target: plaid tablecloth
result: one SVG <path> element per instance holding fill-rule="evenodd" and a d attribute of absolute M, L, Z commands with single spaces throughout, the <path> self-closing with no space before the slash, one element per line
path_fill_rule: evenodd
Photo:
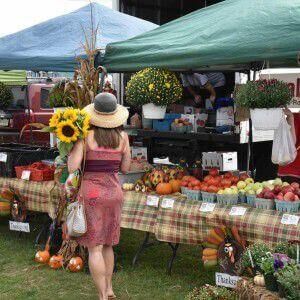
<path fill-rule="evenodd" d="M 60 194 L 60 190 L 58 186 L 52 181 L 41 182 L 37 182 L 22 180 L 15 178 L 6 178 L 0 177 L 0 190 L 4 187 L 9 187 L 19 192 L 25 201 L 26 202 L 26 206 L 29 211 L 43 212 L 48 213 L 51 218 L 55 216 L 57 205 L 59 201 Z"/>
<path fill-rule="evenodd" d="M 275 244 L 281 241 L 300 241 L 300 223 L 296 226 L 292 225 L 285 225 L 281 224 L 282 213 L 270 210 L 261 210 L 248 207 L 244 216 L 229 216 L 230 208 L 222 207 L 217 204 L 213 212 L 206 213 L 198 211 L 202 202 L 188 200 L 178 196 L 174 204 L 173 208 L 162 208 L 160 205 L 157 209 L 146 205 L 146 196 L 135 192 L 125 192 L 124 208 L 122 214 L 122 227 L 135 229 L 154 233 L 157 240 L 162 241 L 175 243 L 196 244 L 201 243 L 211 228 L 222 224 L 229 226 L 233 225 L 237 226 L 241 235 L 250 242 L 259 241 Z"/>

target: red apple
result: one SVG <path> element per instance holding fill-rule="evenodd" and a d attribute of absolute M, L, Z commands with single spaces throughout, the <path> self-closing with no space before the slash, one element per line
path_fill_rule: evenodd
<path fill-rule="evenodd" d="M 294 201 L 299 201 L 299 196 L 297 195 L 295 195 Z"/>
<path fill-rule="evenodd" d="M 291 186 L 295 189 L 299 189 L 299 185 L 300 187 L 299 183 L 295 182 L 294 182 L 290 184 L 292 185 Z"/>
<path fill-rule="evenodd" d="M 264 196 L 263 192 L 260 193 L 256 196 L 259 198 L 264 198 Z"/>
<path fill-rule="evenodd" d="M 275 197 L 274 193 L 270 191 L 266 191 L 264 194 L 264 198 L 267 199 L 274 199 Z"/>
<path fill-rule="evenodd" d="M 266 187 L 264 189 L 263 187 L 262 193 L 270 192 L 272 190 L 270 188 Z"/>
<path fill-rule="evenodd" d="M 274 193 L 276 194 L 280 193 L 282 188 L 280 187 L 282 186 L 276 185 L 275 186 L 273 190 Z"/>
<path fill-rule="evenodd" d="M 280 200 L 284 200 L 284 198 L 282 194 L 283 193 L 279 193 L 276 197 L 276 199 Z"/>
<path fill-rule="evenodd" d="M 290 192 L 287 192 L 284 196 L 284 200 L 289 201 L 294 201 L 295 200 L 295 196 L 294 193 Z"/>
<path fill-rule="evenodd" d="M 240 181 L 244 181 L 248 178 L 250 177 L 245 173 L 244 173 L 240 175 L 239 178 Z"/>
<path fill-rule="evenodd" d="M 286 186 L 282 188 L 283 195 L 284 194 L 285 194 L 289 192 L 293 192 L 293 188 L 290 186 Z"/>

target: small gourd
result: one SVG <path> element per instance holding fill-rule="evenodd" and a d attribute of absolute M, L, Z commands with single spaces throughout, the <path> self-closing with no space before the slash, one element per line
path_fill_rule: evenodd
<path fill-rule="evenodd" d="M 46 244 L 45 249 L 42 251 L 38 251 L 35 255 L 35 261 L 39 263 L 47 264 L 49 262 L 50 256 L 50 244 L 49 246 L 50 241 L 50 237 L 49 237 Z"/>
<path fill-rule="evenodd" d="M 49 263 L 50 268 L 54 269 L 58 269 L 63 267 L 63 259 L 62 255 L 54 255 L 50 258 Z"/>
<path fill-rule="evenodd" d="M 80 257 L 72 257 L 67 267 L 71 272 L 80 272 L 83 268 L 84 264 L 82 258 Z"/>
<path fill-rule="evenodd" d="M 259 286 L 263 286 L 261 287 L 265 286 L 265 280 L 263 275 L 257 275 L 254 277 L 254 281 L 255 285 Z"/>

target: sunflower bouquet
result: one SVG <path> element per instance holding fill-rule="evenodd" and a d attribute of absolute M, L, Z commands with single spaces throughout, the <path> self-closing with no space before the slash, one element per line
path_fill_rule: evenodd
<path fill-rule="evenodd" d="M 59 140 L 58 147 L 61 158 L 66 157 L 71 150 L 75 142 L 79 139 L 83 139 L 87 136 L 89 128 L 90 121 L 90 117 L 85 111 L 77 109 L 72 108 L 68 108 L 64 111 L 58 110 L 54 113 L 49 122 L 49 126 L 45 127 L 42 131 L 50 132 L 55 134 Z"/>

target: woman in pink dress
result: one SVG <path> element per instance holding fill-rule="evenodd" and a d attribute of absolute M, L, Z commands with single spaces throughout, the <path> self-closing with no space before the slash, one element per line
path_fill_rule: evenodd
<path fill-rule="evenodd" d="M 109 93 L 101 93 L 96 96 L 94 103 L 87 106 L 84 110 L 91 116 L 91 130 L 86 140 L 85 144 L 81 141 L 77 142 L 72 150 L 68 159 L 68 168 L 70 173 L 80 168 L 83 162 L 84 152 L 86 148 L 86 158 L 84 174 L 79 196 L 84 200 L 86 213 L 87 225 L 87 233 L 76 240 L 82 245 L 87 247 L 89 252 L 89 266 L 92 277 L 99 293 L 99 299 L 106 300 L 115 298 L 112 286 L 112 278 L 114 263 L 113 246 L 119 244 L 121 214 L 123 194 L 118 177 L 119 169 L 124 173 L 129 170 L 131 162 L 129 141 L 126 133 L 121 130 L 122 126 L 126 121 L 128 117 L 128 110 L 124 107 L 118 104 L 115 96 Z"/>

